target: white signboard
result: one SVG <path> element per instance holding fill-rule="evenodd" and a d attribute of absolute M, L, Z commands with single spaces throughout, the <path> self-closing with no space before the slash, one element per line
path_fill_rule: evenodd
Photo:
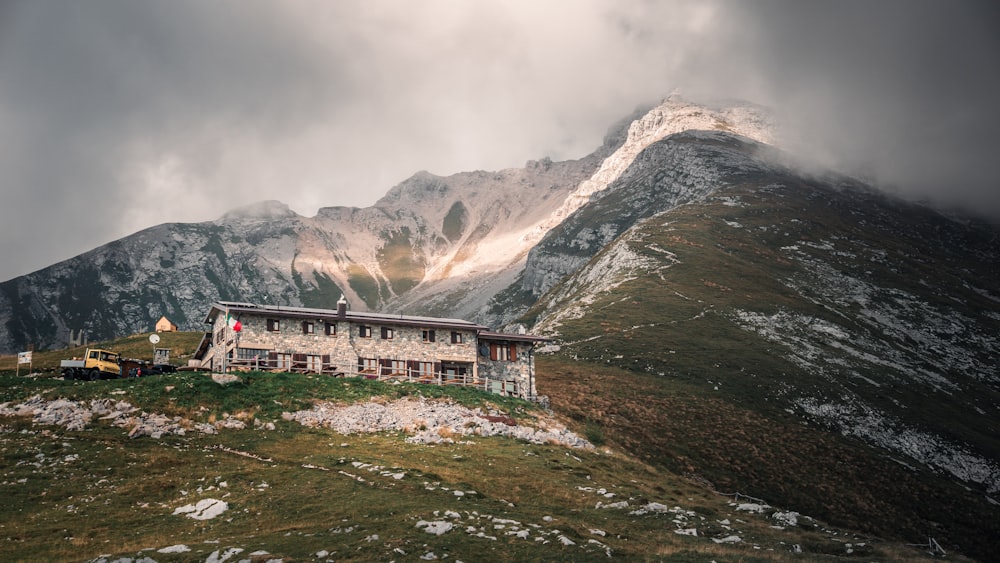
<path fill-rule="evenodd" d="M 18 353 L 18 364 L 30 364 L 32 361 L 32 354 L 31 350 L 26 352 L 22 352 Z"/>

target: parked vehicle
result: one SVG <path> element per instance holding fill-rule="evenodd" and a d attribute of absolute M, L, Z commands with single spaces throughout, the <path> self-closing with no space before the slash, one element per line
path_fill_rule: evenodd
<path fill-rule="evenodd" d="M 122 376 L 121 358 L 119 354 L 106 350 L 88 348 L 83 359 L 62 360 L 60 366 L 64 379 L 79 379 L 92 381 L 104 378 L 117 378 Z"/>
<path fill-rule="evenodd" d="M 143 362 L 127 370 L 128 377 L 139 377 L 169 373 L 173 373 L 177 371 L 175 366 L 168 364 L 150 364 Z"/>

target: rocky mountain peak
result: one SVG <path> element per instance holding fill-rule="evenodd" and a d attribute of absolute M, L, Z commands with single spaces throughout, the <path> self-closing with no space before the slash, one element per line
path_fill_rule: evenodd
<path fill-rule="evenodd" d="M 764 107 L 740 101 L 723 103 L 699 104 L 688 101 L 675 92 L 656 106 L 645 111 L 640 108 L 629 117 L 634 117 L 626 128 L 620 125 L 610 130 L 605 144 L 620 138 L 624 130 L 624 139 L 604 161 L 596 173 L 589 179 L 580 183 L 574 191 L 568 195 L 562 205 L 544 222 L 536 226 L 530 234 L 532 242 L 537 242 L 546 233 L 590 201 L 592 194 L 605 189 L 627 169 L 641 152 L 654 143 L 670 135 L 691 130 L 718 131 L 743 136 L 765 144 L 773 144 L 775 137 L 774 119 Z"/>
<path fill-rule="evenodd" d="M 774 144 L 775 136 L 774 118 L 766 109 L 760 106 L 740 101 L 695 103 L 685 99 L 678 94 L 673 94 L 640 118 L 632 122 L 628 130 L 627 145 L 643 145 L 672 134 L 690 130 L 717 130 L 750 138 L 765 144 Z"/>
<path fill-rule="evenodd" d="M 412 202 L 427 201 L 433 199 L 438 199 L 448 193 L 449 187 L 442 177 L 436 175 L 426 171 L 419 171 L 392 188 L 381 198 L 376 202 L 375 207 L 381 207 L 389 205 L 394 206 L 406 201 Z"/>

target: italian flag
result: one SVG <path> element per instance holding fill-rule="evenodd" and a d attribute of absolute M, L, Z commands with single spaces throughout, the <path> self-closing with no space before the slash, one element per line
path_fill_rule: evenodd
<path fill-rule="evenodd" d="M 227 326 L 235 332 L 240 332 L 242 328 L 241 322 L 231 315 L 228 311 L 226 315 Z"/>

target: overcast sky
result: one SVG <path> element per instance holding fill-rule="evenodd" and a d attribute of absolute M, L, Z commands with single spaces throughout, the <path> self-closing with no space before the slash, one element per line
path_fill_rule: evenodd
<path fill-rule="evenodd" d="M 598 147 L 608 127 L 641 104 L 657 101 L 677 89 L 689 99 L 740 98 L 769 106 L 788 129 L 789 146 L 825 164 L 862 169 L 897 192 L 1000 217 L 1000 110 L 1000 17 L 992 2 L 865 1 L 471 0 L 325 1 L 29 0 L 0 1 L 0 281 L 28 273 L 157 223 L 212 220 L 234 207 L 273 198 L 310 217 L 322 206 L 367 206 L 418 169 L 440 174 L 519 167 L 529 158 L 578 159 Z"/>

